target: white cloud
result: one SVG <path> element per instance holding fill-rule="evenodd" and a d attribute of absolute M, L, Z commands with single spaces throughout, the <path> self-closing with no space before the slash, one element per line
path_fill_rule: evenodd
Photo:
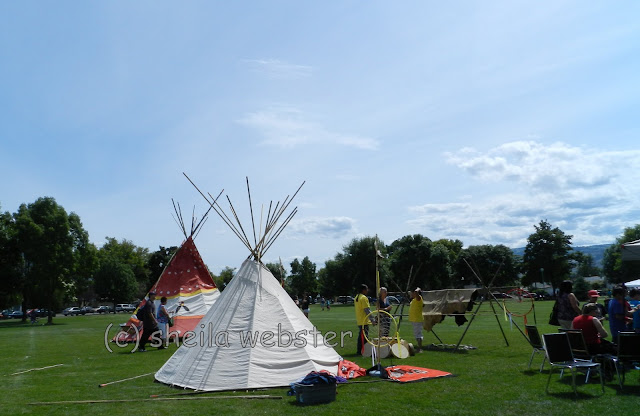
<path fill-rule="evenodd" d="M 640 150 L 627 152 L 604 151 L 597 149 L 577 147 L 562 143 L 547 145 L 533 141 L 516 141 L 501 145 L 484 153 L 466 147 L 455 153 L 446 153 L 447 161 L 469 173 L 473 177 L 489 182 L 511 181 L 525 185 L 537 190 L 556 190 L 580 188 L 595 188 L 610 184 L 620 177 L 622 166 L 630 168 L 640 167 Z"/>
<path fill-rule="evenodd" d="M 309 116 L 298 109 L 287 107 L 273 107 L 250 113 L 243 117 L 239 122 L 259 130 L 265 138 L 264 144 L 286 148 L 290 148 L 310 143 L 333 144 L 367 150 L 376 150 L 380 144 L 376 139 L 334 132 L 329 130 L 319 123 L 311 120 Z"/>
<path fill-rule="evenodd" d="M 292 221 L 288 227 L 288 231 L 293 234 L 302 235 L 317 235 L 322 237 L 335 238 L 342 237 L 355 230 L 355 220 L 348 217 L 333 217 L 317 218 L 307 218 L 296 221 Z"/>
<path fill-rule="evenodd" d="M 244 61 L 255 71 L 263 74 L 272 79 L 292 79 L 303 78 L 311 76 L 314 69 L 310 66 L 295 64 L 290 63 L 276 59 L 248 59 Z"/>
<path fill-rule="evenodd" d="M 558 143 L 547 145 L 532 141 L 515 141 L 498 146 L 483 153 L 469 148 L 446 154 L 448 162 L 470 174 L 474 178 L 496 185 L 512 182 L 518 186 L 515 191 L 487 194 L 482 186 L 477 189 L 484 196 L 476 196 L 463 202 L 431 203 L 408 207 L 408 211 L 415 216 L 407 222 L 432 238 L 459 238 L 467 244 L 503 244 L 514 246 L 526 244 L 526 237 L 534 231 L 533 225 L 544 219 L 572 236 L 575 245 L 613 241 L 624 227 L 637 221 L 640 187 L 636 172 L 640 170 L 640 150 L 621 152 L 574 146 Z"/>

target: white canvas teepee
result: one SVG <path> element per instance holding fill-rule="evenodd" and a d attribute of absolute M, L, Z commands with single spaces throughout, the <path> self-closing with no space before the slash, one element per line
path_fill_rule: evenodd
<path fill-rule="evenodd" d="M 241 227 L 237 228 L 228 222 L 229 217 L 216 210 L 252 252 L 250 258 L 245 260 L 237 274 L 221 294 L 217 301 L 201 321 L 193 338 L 184 340 L 183 344 L 155 375 L 157 381 L 174 386 L 205 391 L 213 391 L 286 386 L 312 371 L 327 370 L 336 375 L 340 358 L 333 348 L 325 344 L 323 337 L 304 315 L 268 269 L 260 262 L 260 258 L 294 215 L 295 209 L 281 227 L 276 230 L 275 225 L 292 199 L 287 198 L 281 207 L 278 203 L 268 216 L 264 232 L 255 239 L 256 243 L 252 246 Z"/>
<path fill-rule="evenodd" d="M 184 343 L 156 374 L 156 380 L 171 385 L 198 390 L 211 391 L 286 386 L 312 371 L 327 370 L 336 374 L 340 357 L 331 347 L 325 346 L 323 338 L 295 304 L 273 275 L 260 263 L 248 258 L 211 309 L 201 321 L 195 337 Z"/>

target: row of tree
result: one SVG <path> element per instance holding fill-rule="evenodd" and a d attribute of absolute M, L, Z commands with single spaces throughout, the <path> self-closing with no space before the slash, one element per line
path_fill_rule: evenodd
<path fill-rule="evenodd" d="M 291 275 L 285 276 L 282 268 L 275 264 L 267 264 L 274 275 L 281 279 L 289 292 L 297 295 L 318 293 L 328 297 L 354 294 L 362 283 L 375 288 L 376 266 L 378 268 L 382 284 L 392 291 L 404 291 L 418 286 L 425 290 L 434 290 L 448 288 L 458 288 L 471 284 L 498 287 L 537 287 L 538 282 L 550 285 L 555 290 L 564 279 L 574 280 L 576 293 L 583 298 L 591 287 L 583 277 L 605 274 L 609 283 L 619 284 L 637 277 L 640 273 L 640 262 L 622 262 L 620 258 L 620 243 L 640 239 L 640 225 L 625 229 L 624 234 L 605 252 L 603 270 L 594 265 L 593 257 L 571 249 L 571 236 L 544 220 L 534 226 L 534 231 L 528 238 L 523 256 L 516 256 L 511 249 L 503 245 L 481 245 L 464 248 L 462 241 L 445 239 L 433 241 L 420 234 L 405 236 L 386 245 L 375 237 L 367 237 L 355 239 L 345 246 L 316 273 L 316 265 L 306 257 L 300 262 L 296 259 L 291 265 Z M 374 249 L 376 245 L 380 250 L 378 255 Z"/>
<path fill-rule="evenodd" d="M 376 262 L 383 283 L 391 291 L 402 291 L 418 286 L 425 290 L 461 287 L 468 284 L 491 284 L 495 287 L 530 285 L 536 282 L 546 282 L 555 288 L 566 278 L 599 274 L 600 270 L 593 265 L 593 257 L 571 250 L 571 236 L 542 220 L 529 237 L 523 256 L 516 256 L 511 249 L 503 245 L 481 245 L 464 248 L 462 241 L 445 239 L 433 241 L 419 234 L 402 237 L 388 245 L 374 237 L 355 238 L 320 269 L 307 257 L 291 262 L 289 275 L 280 264 L 270 263 L 266 265 L 292 295 L 318 294 L 328 297 L 355 293 L 362 282 L 375 288 Z M 177 247 L 161 247 L 155 252 L 136 246 L 134 242 L 107 237 L 105 244 L 99 248 L 89 241 L 89 236 L 77 214 L 67 212 L 52 198 L 46 197 L 29 204 L 22 204 L 16 213 L 0 213 L 0 309 L 21 303 L 24 310 L 35 307 L 57 310 L 64 305 L 100 300 L 116 303 L 140 299 L 161 274 Z M 621 283 L 640 274 L 640 265 L 621 262 L 619 245 L 623 242 L 640 239 L 640 225 L 625 230 L 623 235 L 605 253 L 602 271 L 611 283 Z M 218 276 L 211 274 L 221 291 L 233 277 L 235 269 L 226 266 Z"/>

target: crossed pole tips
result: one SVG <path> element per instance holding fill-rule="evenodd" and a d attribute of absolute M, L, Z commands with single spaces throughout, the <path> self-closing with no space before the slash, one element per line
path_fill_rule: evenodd
<path fill-rule="evenodd" d="M 294 196 L 287 195 L 283 202 L 277 201 L 275 205 L 270 201 L 266 216 L 263 219 L 264 211 L 264 206 L 261 210 L 259 225 L 256 230 L 256 222 L 254 218 L 254 212 L 248 176 L 246 179 L 246 184 L 251 218 L 252 232 L 252 240 L 248 237 L 247 233 L 242 225 L 235 208 L 228 195 L 226 196 L 229 206 L 230 215 L 217 202 L 224 189 L 215 198 L 209 193 L 202 192 L 194 182 L 184 171 L 183 174 L 211 207 L 235 234 L 250 252 L 252 257 L 259 262 L 263 256 L 283 231 L 297 213 L 297 207 L 292 208 L 290 212 L 285 216 L 283 221 L 278 225 L 281 219 L 300 190 L 306 182 L 304 180 L 293 195 Z"/>

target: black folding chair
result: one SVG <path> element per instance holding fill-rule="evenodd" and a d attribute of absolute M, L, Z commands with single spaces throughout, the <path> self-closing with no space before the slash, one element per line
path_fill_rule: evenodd
<path fill-rule="evenodd" d="M 590 353 L 583 335 L 582 330 L 578 329 L 572 329 L 564 331 L 568 336 L 574 358 L 579 359 L 593 361 L 593 357 Z"/>
<path fill-rule="evenodd" d="M 626 332 L 620 332 L 618 336 L 618 347 L 617 356 L 611 358 L 615 365 L 618 380 L 621 390 L 624 384 L 626 371 L 630 369 L 640 369 L 637 365 L 640 365 L 640 333 Z M 620 372 L 622 372 L 622 377 L 620 376 Z"/>
<path fill-rule="evenodd" d="M 544 345 L 538 330 L 536 326 L 532 325 L 524 325 L 529 338 L 529 341 L 533 349 L 530 359 L 528 368 L 530 369 L 535 353 L 543 353 L 543 360 L 540 367 L 540 372 L 542 372 L 544 365 L 546 361 L 546 355 Z"/>
<path fill-rule="evenodd" d="M 573 391 L 577 396 L 577 389 L 575 379 L 575 371 L 582 370 L 590 371 L 596 368 L 599 372 L 602 391 L 604 394 L 604 379 L 601 364 L 574 358 L 567 333 L 557 333 L 553 334 L 543 334 L 546 353 L 551 367 L 546 387 L 546 391 L 548 394 L 548 389 L 553 369 L 557 367 L 562 370 L 567 369 L 571 371 Z M 561 376 L 564 374 L 561 371 Z"/>

